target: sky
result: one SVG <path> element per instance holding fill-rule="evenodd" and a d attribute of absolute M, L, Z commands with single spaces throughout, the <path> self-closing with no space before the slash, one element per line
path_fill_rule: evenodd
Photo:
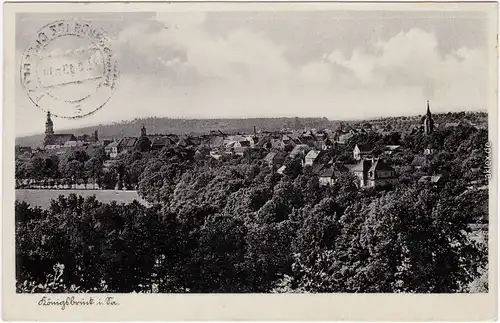
<path fill-rule="evenodd" d="M 482 12 L 316 11 L 257 11 L 225 12 L 134 12 L 120 13 L 18 14 L 16 18 L 16 64 L 20 64 L 22 54 L 42 26 L 55 20 L 72 18 L 88 20 L 105 31 L 110 40 L 120 74 L 116 90 L 108 102 L 93 115 L 79 119 L 53 118 L 55 131 L 64 129 L 150 117 L 196 118 L 233 117 L 276 117 L 280 116 L 323 117 L 336 120 L 424 114 L 429 99 L 432 112 L 486 110 L 489 84 L 488 75 L 488 20 Z M 45 113 L 31 102 L 16 75 L 16 136 L 44 133 Z"/>

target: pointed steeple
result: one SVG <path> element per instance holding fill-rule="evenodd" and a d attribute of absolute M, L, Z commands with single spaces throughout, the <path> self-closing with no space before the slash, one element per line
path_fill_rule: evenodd
<path fill-rule="evenodd" d="M 45 125 L 46 130 L 45 131 L 46 136 L 50 136 L 54 134 L 53 125 L 53 123 L 51 119 L 51 114 L 49 110 L 47 113 L 47 117 Z"/>
<path fill-rule="evenodd" d="M 427 134 L 429 134 L 433 132 L 434 128 L 434 122 L 432 118 L 432 113 L 431 115 L 430 109 L 429 100 L 427 100 L 427 112 L 424 121 L 424 132 Z"/>

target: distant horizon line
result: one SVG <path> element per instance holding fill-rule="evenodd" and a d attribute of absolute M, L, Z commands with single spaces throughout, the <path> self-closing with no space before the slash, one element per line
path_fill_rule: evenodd
<path fill-rule="evenodd" d="M 362 117 L 357 118 L 355 117 L 347 119 L 335 119 L 324 116 L 269 116 L 227 117 L 167 117 L 155 116 L 143 117 L 102 124 L 103 123 L 85 125 L 77 127 L 63 128 L 59 129 L 63 131 L 70 130 L 76 130 L 93 127 L 117 125 L 129 123 L 142 120 L 151 119 L 189 120 L 232 120 L 271 119 L 292 119 L 296 118 L 303 119 L 326 119 L 332 122 L 347 122 L 370 121 L 381 119 L 390 118 L 413 117 L 423 116 L 425 113 L 421 114 L 403 115 L 378 116 L 362 118 Z M 432 113 L 434 115 L 439 115 L 451 113 L 481 113 L 479 112 L 488 113 L 488 109 L 480 109 L 476 110 L 446 111 Z M 45 133 L 38 133 L 27 134 L 15 137 L 16 139 L 21 138 L 39 135 L 43 135 Z M 55 120 L 59 119 L 57 116 Z M 430 111 L 432 112 L 432 106 Z"/>

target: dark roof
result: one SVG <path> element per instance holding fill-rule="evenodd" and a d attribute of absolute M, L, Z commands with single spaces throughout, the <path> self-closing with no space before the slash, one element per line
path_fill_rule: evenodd
<path fill-rule="evenodd" d="M 170 138 L 166 137 L 154 137 L 152 141 L 152 147 L 163 147 L 168 145 L 173 144 L 173 143 Z"/>
<path fill-rule="evenodd" d="M 324 169 L 320 172 L 320 177 L 329 177 L 329 178 L 333 177 L 337 177 L 344 173 L 348 172 L 349 170 L 347 167 L 342 164 L 338 164 L 336 163 L 331 166 L 333 167 L 328 167 Z"/>
<path fill-rule="evenodd" d="M 345 165 L 337 163 L 335 163 L 332 168 L 333 168 L 335 172 L 339 172 L 344 173 L 349 171 L 348 167 L 345 166 Z"/>
<path fill-rule="evenodd" d="M 215 147 L 222 147 L 224 143 L 224 138 L 221 136 L 216 136 L 209 139 L 210 145 L 210 146 Z"/>
<path fill-rule="evenodd" d="M 348 140 L 352 138 L 354 135 L 350 133 L 346 133 L 348 134 L 341 134 L 338 138 L 338 140 L 343 142 Z"/>
<path fill-rule="evenodd" d="M 394 169 L 382 160 L 376 160 L 371 166 L 369 171 L 376 171 L 374 170 L 383 171 L 394 171 Z"/>
<path fill-rule="evenodd" d="M 360 151 L 363 152 L 370 152 L 374 149 L 373 145 L 369 144 L 358 144 L 357 146 Z"/>
<path fill-rule="evenodd" d="M 180 137 L 179 141 L 177 143 L 178 146 L 186 147 L 194 145 L 190 137 L 184 136 L 182 137 Z"/>
<path fill-rule="evenodd" d="M 273 160 L 276 155 L 277 157 L 277 153 L 275 152 L 269 152 L 264 158 L 265 161 L 269 162 Z"/>
<path fill-rule="evenodd" d="M 327 177 L 329 178 L 333 177 L 334 171 L 332 168 L 327 168 L 322 171 L 321 171 L 319 176 L 322 177 Z"/>
<path fill-rule="evenodd" d="M 441 175 L 437 175 L 433 176 L 423 176 L 417 181 L 420 183 L 430 182 L 431 183 L 436 183 L 440 181 L 442 177 Z"/>
<path fill-rule="evenodd" d="M 429 162 L 426 156 L 415 156 L 411 164 L 413 166 L 428 166 L 429 164 Z"/>
<path fill-rule="evenodd" d="M 312 173 L 315 174 L 320 174 L 324 166 L 320 164 L 317 164 L 312 166 Z"/>
<path fill-rule="evenodd" d="M 76 139 L 76 137 L 72 134 L 55 134 L 48 136 L 45 141 L 45 145 L 63 145 L 68 141 L 75 141 Z"/>
<path fill-rule="evenodd" d="M 119 143 L 119 147 L 124 148 L 130 148 L 135 147 L 136 143 L 137 143 L 138 139 L 134 137 L 129 137 L 131 138 L 123 138 Z"/>
<path fill-rule="evenodd" d="M 256 144 L 255 145 L 256 148 L 265 148 L 265 145 L 271 141 L 271 138 L 269 136 L 265 136 L 267 137 L 260 138 Z"/>
<path fill-rule="evenodd" d="M 367 172 L 368 170 L 371 166 L 372 165 L 372 161 L 368 159 L 367 160 L 363 160 L 358 163 L 353 167 L 351 169 L 352 171 L 357 172 Z"/>
<path fill-rule="evenodd" d="M 108 146 L 107 144 L 106 148 L 118 147 L 119 146 L 119 142 L 113 141 L 115 142 L 111 142 Z"/>
<path fill-rule="evenodd" d="M 299 144 L 294 147 L 290 153 L 290 156 L 294 157 L 295 156 L 306 151 L 308 152 L 310 149 L 311 148 L 307 145 L 303 144 Z"/>

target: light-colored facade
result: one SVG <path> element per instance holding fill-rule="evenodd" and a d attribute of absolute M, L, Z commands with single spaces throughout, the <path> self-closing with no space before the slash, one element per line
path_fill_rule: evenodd
<path fill-rule="evenodd" d="M 397 177 L 394 169 L 383 161 L 376 159 L 366 159 L 359 162 L 353 169 L 353 173 L 358 178 L 358 187 L 371 187 L 382 186 L 388 184 L 393 184 L 397 182 Z"/>

